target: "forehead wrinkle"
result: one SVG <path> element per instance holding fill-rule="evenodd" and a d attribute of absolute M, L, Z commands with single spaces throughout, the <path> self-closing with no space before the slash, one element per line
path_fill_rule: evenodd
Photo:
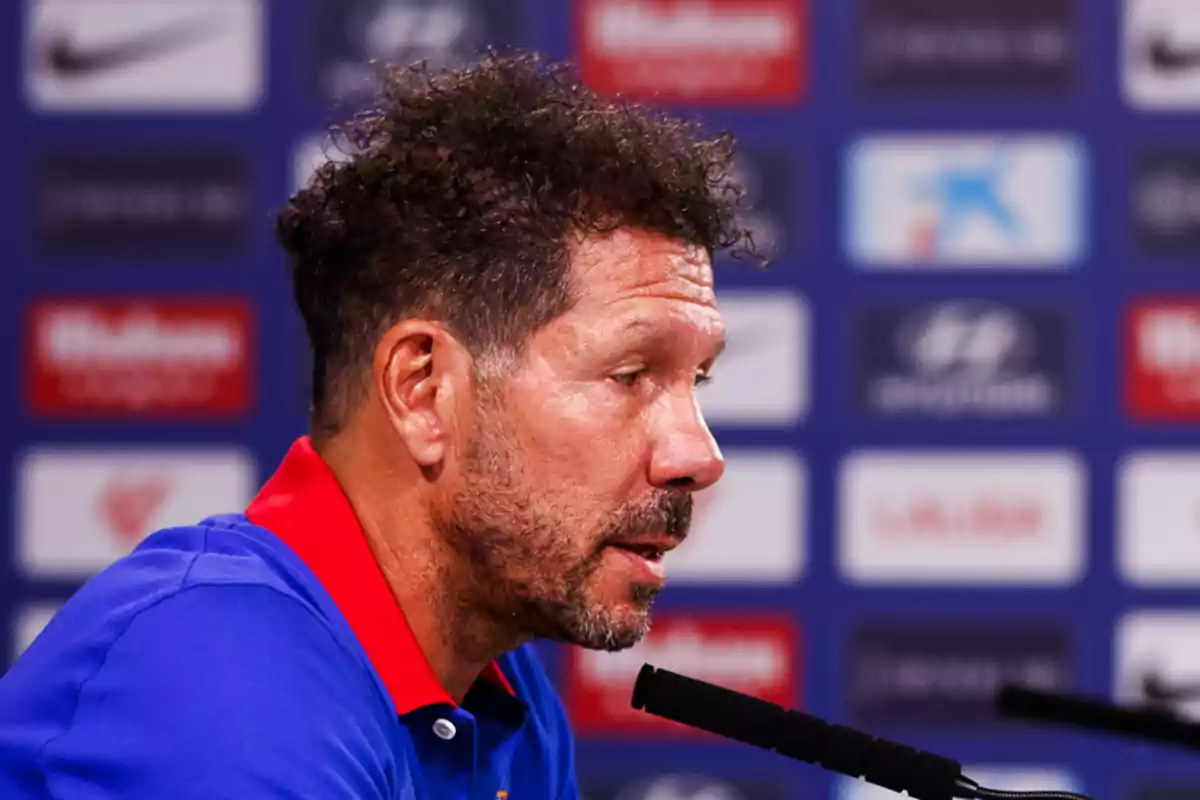
<path fill-rule="evenodd" d="M 648 259 L 667 260 L 673 268 L 672 273 L 702 283 L 711 283 L 711 266 L 707 251 L 700 247 L 675 240 L 658 233 L 624 229 L 619 229 L 603 235 L 576 236 L 569 244 L 567 250 L 568 257 L 580 273 L 598 271 L 606 278 L 623 278 L 630 272 L 630 261 L 635 268 Z"/>

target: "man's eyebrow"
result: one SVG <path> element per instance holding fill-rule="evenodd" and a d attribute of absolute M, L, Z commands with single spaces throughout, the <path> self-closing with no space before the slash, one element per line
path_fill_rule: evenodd
<path fill-rule="evenodd" d="M 670 331 L 664 330 L 661 325 L 642 319 L 632 319 L 619 326 L 618 335 L 640 336 L 644 337 L 645 342 L 658 345 L 668 343 L 673 336 Z M 727 344 L 726 333 L 722 331 L 720 339 L 712 355 L 708 360 L 713 361 L 725 351 Z"/>

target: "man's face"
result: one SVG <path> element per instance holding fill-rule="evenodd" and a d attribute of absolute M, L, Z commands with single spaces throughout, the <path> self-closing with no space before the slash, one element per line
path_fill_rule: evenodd
<path fill-rule="evenodd" d="M 516 371 L 480 389 L 474 426 L 451 509 L 439 526 L 470 566 L 477 603 L 526 634 L 608 651 L 630 647 L 648 631 L 650 606 L 666 579 L 662 555 L 688 535 L 693 492 L 713 484 L 723 473 L 723 459 L 702 418 L 694 392 L 723 346 L 724 329 L 715 304 L 711 267 L 705 254 L 675 241 L 641 231 L 620 231 L 607 237 L 586 239 L 574 250 L 571 269 L 577 305 L 533 336 Z"/>

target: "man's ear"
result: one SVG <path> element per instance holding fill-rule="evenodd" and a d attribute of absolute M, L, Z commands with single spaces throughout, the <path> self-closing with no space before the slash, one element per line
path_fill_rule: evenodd
<path fill-rule="evenodd" d="M 454 423 L 460 412 L 456 407 L 460 402 L 469 402 L 471 366 L 470 354 L 443 326 L 427 320 L 409 319 L 396 324 L 383 335 L 375 349 L 373 363 L 373 377 L 386 414 L 413 457 L 423 467 L 433 467 L 444 459 L 451 441 Z"/>

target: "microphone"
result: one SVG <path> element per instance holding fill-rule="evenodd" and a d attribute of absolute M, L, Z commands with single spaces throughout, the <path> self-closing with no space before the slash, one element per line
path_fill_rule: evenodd
<path fill-rule="evenodd" d="M 995 704 L 999 713 L 1011 717 L 1046 723 L 1052 723 L 1173 745 L 1189 749 L 1200 749 L 1200 724 L 1188 721 L 1168 709 L 1154 706 L 1125 707 L 1075 694 L 1043 691 L 1014 685 L 1005 685 L 997 694 Z"/>
<path fill-rule="evenodd" d="M 644 664 L 634 684 L 632 708 L 825 768 L 921 800 L 1092 800 L 1084 795 L 1061 791 L 1017 792 L 988 789 L 963 776 L 958 762 L 838 725 L 736 691 Z"/>

